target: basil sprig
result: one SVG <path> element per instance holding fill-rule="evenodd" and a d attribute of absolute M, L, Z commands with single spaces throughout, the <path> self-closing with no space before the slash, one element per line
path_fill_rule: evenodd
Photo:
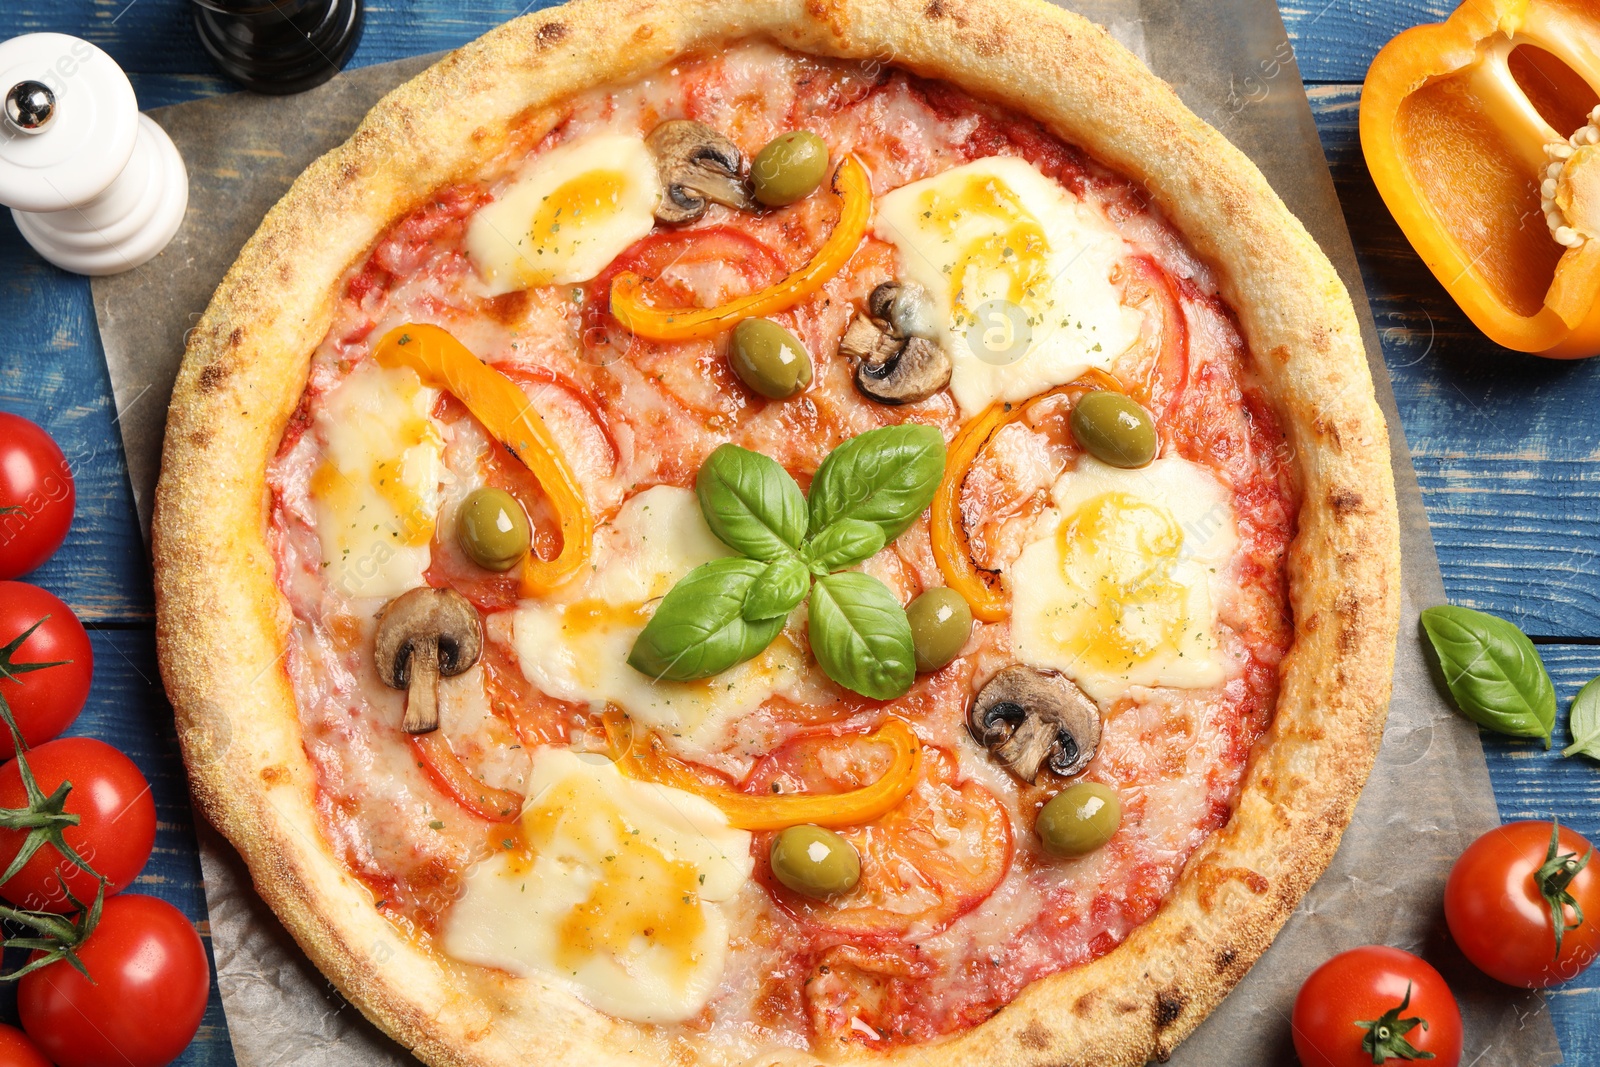
<path fill-rule="evenodd" d="M 932 500 L 945 470 L 944 436 L 933 427 L 902 425 L 870 431 L 848 440 L 830 453 L 814 476 L 809 500 L 782 466 L 768 457 L 733 445 L 722 445 L 709 456 L 697 476 L 696 493 L 708 526 L 721 541 L 743 556 L 716 560 L 696 568 L 670 590 L 634 644 L 627 662 L 653 678 L 684 681 L 708 677 L 760 654 L 781 631 L 789 613 L 810 597 L 808 634 L 812 650 L 823 670 L 838 684 L 876 700 L 904 695 L 916 677 L 910 623 L 894 592 L 873 576 L 845 570 L 873 556 L 914 522 Z"/>
<path fill-rule="evenodd" d="M 1600 676 L 1586 684 L 1575 697 L 1569 712 L 1569 729 L 1574 742 L 1563 750 L 1562 755 L 1569 757 L 1580 753 L 1600 761 Z"/>
<path fill-rule="evenodd" d="M 1489 614 L 1455 606 L 1438 606 L 1422 611 L 1421 620 L 1439 660 L 1446 682 L 1457 706 L 1468 718 L 1493 731 L 1516 737 L 1542 738 L 1548 748 L 1557 711 L 1553 683 L 1530 639 L 1513 624 Z"/>

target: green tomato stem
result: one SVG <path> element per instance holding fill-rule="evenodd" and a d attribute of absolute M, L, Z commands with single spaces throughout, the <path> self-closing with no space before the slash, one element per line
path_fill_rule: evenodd
<path fill-rule="evenodd" d="M 1413 985 L 1409 982 L 1402 1003 L 1388 1011 L 1377 1020 L 1358 1021 L 1354 1024 L 1367 1030 L 1361 1042 L 1363 1051 L 1371 1056 L 1373 1064 L 1384 1064 L 1389 1057 L 1411 1061 L 1433 1059 L 1435 1054 L 1416 1049 L 1405 1036 L 1419 1025 L 1426 1032 L 1429 1028 L 1426 1020 L 1420 1017 L 1402 1018 L 1402 1014 L 1409 1006 Z"/>
<path fill-rule="evenodd" d="M 1550 910 L 1555 942 L 1555 959 L 1559 959 L 1564 933 L 1583 925 L 1584 915 L 1581 907 L 1569 891 L 1570 884 L 1587 865 L 1594 854 L 1592 848 L 1580 860 L 1576 853 L 1559 854 L 1559 818 L 1553 818 L 1551 841 L 1543 864 L 1534 874 L 1534 881 Z M 1576 919 L 1568 924 L 1566 912 L 1570 907 Z"/>

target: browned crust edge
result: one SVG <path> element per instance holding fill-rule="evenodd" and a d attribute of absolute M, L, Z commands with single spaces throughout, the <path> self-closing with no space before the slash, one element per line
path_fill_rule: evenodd
<path fill-rule="evenodd" d="M 1206 1016 L 1258 957 L 1334 853 L 1377 751 L 1387 707 L 1399 611 L 1398 524 L 1388 446 L 1349 298 L 1329 263 L 1248 160 L 1096 26 L 1037 0 L 581 0 L 506 24 L 446 58 L 381 101 L 347 143 L 314 163 L 264 221 L 220 286 L 189 344 L 171 406 L 153 530 L 160 660 L 199 806 L 246 858 L 258 890 L 322 971 L 376 1023 L 433 1065 L 492 1067 L 529 1062 L 658 1063 L 662 1046 L 637 1027 L 605 1017 L 541 980 L 492 981 L 423 952 L 397 934 L 321 836 L 285 658 L 289 621 L 266 540 L 265 469 L 304 387 L 309 357 L 331 323 L 335 281 L 393 220 L 502 144 L 511 118 L 589 87 L 626 80 L 691 49 L 754 34 L 815 54 L 894 62 L 1019 108 L 1142 184 L 1195 250 L 1215 267 L 1289 433 L 1304 497 L 1289 567 L 1297 627 L 1274 724 L 1252 760 L 1235 817 L 1192 858 L 1168 903 L 1116 950 L 1093 963 L 1036 983 L 990 1021 L 947 1040 L 869 1058 L 956 1065 L 1137 1064 L 1165 1055 Z M 694 1059 L 719 1063 L 715 1049 L 700 1047 Z"/>

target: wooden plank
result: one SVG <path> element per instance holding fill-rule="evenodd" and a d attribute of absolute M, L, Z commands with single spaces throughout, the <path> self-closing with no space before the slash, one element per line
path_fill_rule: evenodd
<path fill-rule="evenodd" d="M 236 84 L 221 76 L 213 73 L 187 74 L 128 72 L 141 110 L 150 110 L 169 105 L 241 91 Z"/>
<path fill-rule="evenodd" d="M 1310 93 L 1324 147 L 1359 257 L 1428 512 L 1446 586 L 1452 601 L 1503 615 L 1532 633 L 1554 637 L 1600 636 L 1600 421 L 1589 416 L 1600 409 L 1600 360 L 1552 361 L 1512 352 L 1490 342 L 1469 323 L 1413 251 L 1377 193 L 1361 155 L 1357 130 L 1359 87 L 1323 85 Z"/>
<path fill-rule="evenodd" d="M 187 781 L 178 750 L 171 709 L 162 690 L 156 667 L 153 632 L 144 628 L 90 631 L 95 660 L 93 684 L 88 704 L 68 733 L 73 736 L 94 736 L 122 750 L 137 764 L 149 782 L 157 813 L 157 833 L 153 854 L 131 891 L 167 899 L 195 921 L 209 952 L 210 946 Z M 196 1042 L 178 1062 L 186 1067 L 222 1067 L 233 1062 L 214 976 L 211 999 Z M 0 1021 L 15 1023 L 14 987 L 7 983 L 0 998 Z"/>
<path fill-rule="evenodd" d="M 0 408 L 33 419 L 53 435 L 71 463 L 77 495 L 75 519 L 64 546 L 28 580 L 66 596 L 84 621 L 150 620 L 152 611 L 149 571 L 135 517 L 108 377 L 90 301 L 88 281 L 49 267 L 25 244 L 7 211 L 0 222 L 0 262 L 7 264 L 6 278 L 0 285 L 0 320 L 7 325 L 0 337 Z"/>
<path fill-rule="evenodd" d="M 1579 688 L 1600 673 L 1600 645 L 1544 645 L 1539 651 L 1556 684 L 1559 710 L 1556 737 L 1551 750 L 1545 750 L 1540 743 L 1515 740 L 1483 732 L 1484 745 L 1501 817 L 1503 821 L 1558 818 L 1595 842 L 1600 844 L 1600 764 L 1582 757 L 1562 758 L 1559 751 L 1572 740 L 1566 727 L 1567 707 Z M 1568 1064 L 1600 1064 L 1600 974 L 1595 968 L 1551 992 L 1548 1001 Z"/>
<path fill-rule="evenodd" d="M 1280 12 L 1295 49 L 1303 80 L 1309 83 L 1362 81 L 1373 57 L 1385 43 L 1402 31 L 1415 25 L 1443 21 L 1458 4 L 1458 0 L 1386 0 L 1380 4 L 1365 0 L 1306 0 L 1294 3 L 1280 2 Z"/>
<path fill-rule="evenodd" d="M 215 70 L 194 33 L 189 0 L 28 0 L 5 13 L 7 34 L 42 31 L 63 32 L 86 38 L 108 52 L 125 70 L 183 75 L 210 74 Z M 553 0 L 376 0 L 367 4 L 364 34 L 351 63 L 360 66 L 461 46 L 494 26 L 525 13 L 553 5 Z"/>

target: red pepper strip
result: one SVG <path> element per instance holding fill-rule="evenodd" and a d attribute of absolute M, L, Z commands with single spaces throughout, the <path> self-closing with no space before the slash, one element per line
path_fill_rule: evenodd
<path fill-rule="evenodd" d="M 525 798 L 518 793 L 489 786 L 473 777 L 451 748 L 448 741 L 438 730 L 423 734 L 407 735 L 411 746 L 427 776 L 435 785 L 473 815 L 491 822 L 506 823 L 515 821 L 521 812 Z"/>
<path fill-rule="evenodd" d="M 642 301 L 644 279 L 632 272 L 620 273 L 612 283 L 610 310 L 618 322 L 635 335 L 657 341 L 680 341 L 710 338 L 730 329 L 743 319 L 770 315 L 793 306 L 823 286 L 850 261 L 865 234 L 873 207 L 871 181 L 863 165 L 853 156 L 845 157 L 835 172 L 831 188 L 842 200 L 841 213 L 829 238 L 806 265 L 775 284 L 712 308 L 658 308 Z"/>

